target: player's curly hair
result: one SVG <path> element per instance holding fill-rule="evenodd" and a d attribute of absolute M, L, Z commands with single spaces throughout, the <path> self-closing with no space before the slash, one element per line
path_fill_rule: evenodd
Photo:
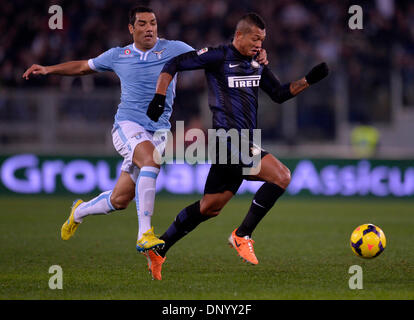
<path fill-rule="evenodd" d="M 136 17 L 136 13 L 140 13 L 145 12 L 154 13 L 154 11 L 150 8 L 145 6 L 139 5 L 141 6 L 136 6 L 131 9 L 130 8 L 129 15 L 129 24 L 134 25 L 135 23 Z"/>

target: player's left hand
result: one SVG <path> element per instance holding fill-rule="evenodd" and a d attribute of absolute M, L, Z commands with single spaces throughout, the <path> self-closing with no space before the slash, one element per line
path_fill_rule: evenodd
<path fill-rule="evenodd" d="M 156 122 L 158 121 L 159 117 L 163 114 L 165 106 L 165 102 L 166 96 L 161 94 L 155 94 L 147 109 L 147 116 L 152 120 Z"/>
<path fill-rule="evenodd" d="M 259 64 L 268 65 L 269 61 L 268 63 L 267 57 L 267 53 L 265 49 L 260 49 L 259 54 L 260 55 L 258 55 L 256 60 Z"/>
<path fill-rule="evenodd" d="M 305 78 L 309 85 L 311 85 L 321 80 L 327 76 L 329 72 L 329 69 L 326 63 L 324 62 L 323 62 L 312 68 L 312 69 L 305 77 Z"/>

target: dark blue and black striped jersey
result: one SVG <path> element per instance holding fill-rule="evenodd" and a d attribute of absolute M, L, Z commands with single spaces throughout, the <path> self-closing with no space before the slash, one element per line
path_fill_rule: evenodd
<path fill-rule="evenodd" d="M 238 130 L 243 129 L 257 129 L 258 90 L 261 88 L 276 102 L 280 103 L 294 96 L 290 93 L 289 84 L 281 85 L 279 80 L 274 76 L 268 67 L 258 64 L 252 57 L 244 56 L 231 44 L 229 45 L 224 45 L 213 48 L 206 48 L 196 51 L 192 51 L 178 56 L 167 62 L 162 71 L 171 74 L 173 77 L 176 72 L 188 70 L 204 69 L 206 76 L 208 87 L 208 102 L 213 115 L 213 128 L 218 129 L 222 128 L 228 130 L 233 128 Z"/>

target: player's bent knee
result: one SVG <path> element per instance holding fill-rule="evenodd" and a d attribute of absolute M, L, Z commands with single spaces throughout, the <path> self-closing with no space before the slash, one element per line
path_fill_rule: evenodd
<path fill-rule="evenodd" d="M 159 168 L 159 164 L 157 164 L 152 156 L 147 155 L 144 157 L 138 158 L 134 157 L 133 159 L 133 163 L 138 167 L 141 168 L 145 166 L 147 166 Z"/>
<path fill-rule="evenodd" d="M 283 172 L 281 180 L 281 184 L 280 186 L 285 189 L 289 186 L 291 179 L 291 171 L 286 167 L 285 167 Z"/>
<path fill-rule="evenodd" d="M 204 212 L 200 212 L 202 213 L 202 215 L 212 218 L 218 216 L 220 214 L 221 210 L 208 210 Z"/>
<path fill-rule="evenodd" d="M 202 204 L 200 207 L 200 211 L 202 215 L 210 217 L 215 217 L 219 215 L 221 211 L 222 208 L 220 207 L 214 206 L 214 204 L 208 205 L 210 204 L 204 205 L 206 204 Z"/>
<path fill-rule="evenodd" d="M 149 140 L 144 143 L 140 144 L 136 146 L 133 155 L 132 160 L 134 164 L 135 165 L 139 168 L 146 166 L 156 167 L 159 168 L 159 160 L 155 155 L 158 153 L 154 154 L 155 150 L 157 149 L 154 149 L 153 145 L 148 145 L 147 142 L 150 144 Z"/>
<path fill-rule="evenodd" d="M 274 177 L 269 182 L 273 183 L 279 186 L 284 189 L 286 189 L 290 183 L 291 179 L 291 174 L 290 170 L 286 167 L 281 168 L 283 169 L 276 171 Z"/>
<path fill-rule="evenodd" d="M 201 214 L 210 217 L 214 217 L 218 216 L 223 208 L 226 204 L 230 198 L 228 194 L 229 193 L 221 193 L 223 194 L 207 195 L 206 195 L 201 199 L 200 204 L 200 210 Z"/>

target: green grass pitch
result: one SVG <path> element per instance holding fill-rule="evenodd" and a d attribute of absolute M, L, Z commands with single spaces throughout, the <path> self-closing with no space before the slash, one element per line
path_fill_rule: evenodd
<path fill-rule="evenodd" d="M 232 230 L 239 225 L 252 199 L 245 197 L 235 197 L 225 208 L 219 216 L 204 223 L 174 246 L 169 252 L 163 270 L 163 281 L 152 281 L 146 269 L 146 259 L 135 251 L 137 220 L 134 202 L 127 210 L 107 216 L 95 216 L 86 218 L 73 239 L 66 242 L 60 240 L 60 227 L 67 217 L 73 199 L 65 197 L 0 197 L 0 230 L 1 244 L 0 267 L 0 299 L 126 299 L 149 300 L 167 299 L 184 300 L 212 299 L 223 300 L 245 299 L 250 300 L 305 299 L 414 299 L 414 250 L 413 239 L 414 213 L 412 201 L 387 200 L 323 200 L 296 198 L 282 198 L 264 219 L 253 234 L 259 264 L 255 266 L 244 264 L 227 244 L 227 238 Z M 383 254 L 372 260 L 364 260 L 354 255 L 349 246 L 350 235 L 354 228 L 362 223 L 374 223 L 383 229 L 387 238 L 387 246 Z M 161 234 L 181 209 L 197 198 L 158 196 L 153 221 L 156 233 Z M 351 265 L 360 265 L 363 271 L 363 290 L 350 290 L 348 283 L 351 276 L 348 272 Z M 53 265 L 60 265 L 63 271 L 63 290 L 49 289 L 49 268 Z"/>

